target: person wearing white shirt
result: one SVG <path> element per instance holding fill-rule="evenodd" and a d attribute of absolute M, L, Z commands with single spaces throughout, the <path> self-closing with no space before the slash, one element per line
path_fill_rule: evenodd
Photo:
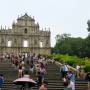
<path fill-rule="evenodd" d="M 75 90 L 75 86 L 74 82 L 73 82 L 69 80 L 68 82 L 69 82 L 68 88 L 72 90 Z"/>

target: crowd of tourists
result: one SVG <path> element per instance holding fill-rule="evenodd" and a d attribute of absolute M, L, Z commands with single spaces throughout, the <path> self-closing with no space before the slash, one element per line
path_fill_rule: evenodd
<path fill-rule="evenodd" d="M 45 84 L 46 82 L 45 83 L 44 79 L 46 72 L 47 65 L 47 61 L 46 57 L 43 56 L 39 54 L 40 55 L 36 55 L 34 52 L 34 54 L 32 53 L 24 54 L 26 53 L 20 54 L 14 55 L 16 54 L 10 53 L 12 54 L 0 54 L 0 63 L 1 63 L 5 60 L 10 60 L 10 61 L 14 67 L 18 70 L 18 78 L 20 78 L 24 76 L 26 70 L 30 73 L 27 73 L 31 75 L 29 76 L 32 77 L 31 74 L 32 76 L 35 72 L 35 74 L 37 78 L 36 83 L 37 81 L 37 86 L 40 87 L 40 86 Z M 28 68 L 25 67 L 29 66 L 28 67 Z"/>
<path fill-rule="evenodd" d="M 60 75 L 63 82 L 64 88 L 64 90 L 75 90 L 75 81 L 78 80 L 83 80 L 88 82 L 87 88 L 89 88 L 85 90 L 90 90 L 90 72 L 85 73 L 83 68 L 78 64 L 77 66 L 76 64 L 76 69 L 72 70 L 71 69 L 69 66 L 70 65 L 68 65 L 64 63 L 64 65 L 63 63 L 60 67 Z"/>
<path fill-rule="evenodd" d="M 27 69 L 30 75 L 30 77 L 32 77 L 31 74 L 32 76 L 35 72 L 35 76 L 37 77 L 36 83 L 37 81 L 37 85 L 39 89 L 40 90 L 47 90 L 47 82 L 44 80 L 45 76 L 46 72 L 47 74 L 47 69 L 48 61 L 51 61 L 53 65 L 54 63 L 55 65 L 55 61 L 54 59 L 50 60 L 52 59 L 47 59 L 46 57 L 39 54 L 40 55 L 36 55 L 34 52 L 34 54 L 32 53 L 24 54 L 26 53 L 20 54 L 22 53 L 15 55 L 17 54 L 10 53 L 12 54 L 0 54 L 0 63 L 2 63 L 4 59 L 5 60 L 10 60 L 10 61 L 14 67 L 18 70 L 18 78 L 20 78 L 24 76 L 25 74 L 25 72 Z M 64 88 L 64 90 L 75 90 L 75 81 L 76 77 L 78 79 L 83 76 L 83 73 L 80 77 L 81 68 L 78 64 L 76 67 L 76 71 L 72 70 L 71 71 L 67 64 L 63 63 L 65 64 L 60 65 L 60 75 L 63 82 Z M 85 78 L 88 82 L 88 90 L 90 90 L 90 73 L 88 72 L 86 76 L 85 77 Z M 2 73 L 0 76 L 0 86 L 1 88 L 4 80 Z"/>

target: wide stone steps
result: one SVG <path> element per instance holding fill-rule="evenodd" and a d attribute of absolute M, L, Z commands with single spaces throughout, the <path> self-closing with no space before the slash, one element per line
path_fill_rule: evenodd
<path fill-rule="evenodd" d="M 58 84 L 60 85 L 48 83 L 48 90 L 63 90 L 63 84 Z M 4 90 L 18 90 L 19 88 L 15 85 L 14 85 L 11 83 L 6 84 L 8 83 L 4 84 L 3 88 L 1 89 Z M 85 86 L 78 86 L 78 89 L 76 86 L 76 90 L 82 90 L 86 90 Z M 37 90 L 37 87 L 33 87 L 33 90 Z M 82 88 L 83 88 L 84 89 L 82 89 Z"/>
<path fill-rule="evenodd" d="M 10 62 L 6 63 L 5 62 L 1 64 L 0 65 L 0 73 L 4 74 L 5 78 L 5 82 L 2 88 L 2 90 L 20 90 L 20 87 L 13 84 L 13 80 L 17 79 L 18 71 L 17 70 Z M 58 66 L 57 66 L 54 64 L 48 64 L 47 68 L 47 72 L 45 76 L 45 80 L 48 82 L 48 90 L 63 90 L 63 86 L 64 88 L 63 84 L 62 80 L 61 80 Z M 85 81 L 76 81 L 75 87 L 76 85 L 76 90 L 87 90 L 87 82 Z M 33 90 L 38 90 L 37 86 L 36 86 L 31 89 Z M 34 73 L 32 76 L 36 81 L 36 77 Z"/>

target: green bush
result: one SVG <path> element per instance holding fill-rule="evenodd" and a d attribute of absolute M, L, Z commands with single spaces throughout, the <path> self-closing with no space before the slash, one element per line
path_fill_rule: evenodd
<path fill-rule="evenodd" d="M 65 62 L 71 66 L 75 66 L 77 62 L 74 60 L 68 60 Z"/>
<path fill-rule="evenodd" d="M 51 55 L 47 55 L 47 58 L 53 58 L 53 56 Z"/>
<path fill-rule="evenodd" d="M 66 63 L 70 65 L 71 66 L 76 67 L 77 63 L 78 64 L 84 67 L 85 72 L 86 72 L 90 71 L 90 59 L 88 58 L 82 58 L 75 56 L 70 56 L 67 54 L 63 55 L 59 54 L 49 54 L 51 55 L 46 55 L 47 57 L 53 59 L 51 58 L 55 59 L 55 60 L 60 62 L 61 63 Z"/>
<path fill-rule="evenodd" d="M 90 65 L 85 65 L 84 69 L 85 71 L 86 72 L 90 72 Z"/>

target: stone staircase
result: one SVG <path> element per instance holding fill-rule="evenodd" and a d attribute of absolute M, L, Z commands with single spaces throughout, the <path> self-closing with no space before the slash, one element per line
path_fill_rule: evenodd
<path fill-rule="evenodd" d="M 18 88 L 20 87 L 13 84 L 13 79 L 14 81 L 17 77 L 18 73 L 17 69 L 15 69 L 15 67 L 10 63 L 12 62 L 8 62 L 6 61 L 0 64 L 0 73 L 2 73 L 3 74 L 5 78 L 5 82 L 2 88 L 2 90 L 21 90 Z M 57 65 L 49 63 L 47 67 L 47 74 L 45 75 L 45 79 L 48 83 L 48 90 L 63 90 L 63 83 L 61 79 L 60 78 L 59 69 Z M 87 90 L 87 82 L 85 81 L 76 81 L 76 90 Z M 36 86 L 31 89 L 33 90 L 38 90 L 37 86 Z M 35 74 L 33 76 L 34 79 L 36 79 Z"/>
<path fill-rule="evenodd" d="M 62 80 L 61 80 L 58 66 L 54 64 L 49 64 L 47 68 L 47 72 L 46 79 L 48 82 L 48 86 L 51 88 L 48 90 L 63 90 L 63 86 L 64 88 L 63 84 Z M 85 81 L 76 81 L 76 85 L 75 83 L 76 87 L 76 90 L 87 90 L 87 82 Z"/>
<path fill-rule="evenodd" d="M 15 69 L 15 68 L 10 61 L 6 60 L 7 61 L 2 61 L 4 62 L 0 63 L 0 74 L 3 74 L 4 76 L 4 84 L 2 88 L 2 90 L 14 90 L 11 88 L 16 88 L 16 85 L 13 84 L 13 80 L 15 80 L 16 79 L 18 74 L 17 69 Z"/>

